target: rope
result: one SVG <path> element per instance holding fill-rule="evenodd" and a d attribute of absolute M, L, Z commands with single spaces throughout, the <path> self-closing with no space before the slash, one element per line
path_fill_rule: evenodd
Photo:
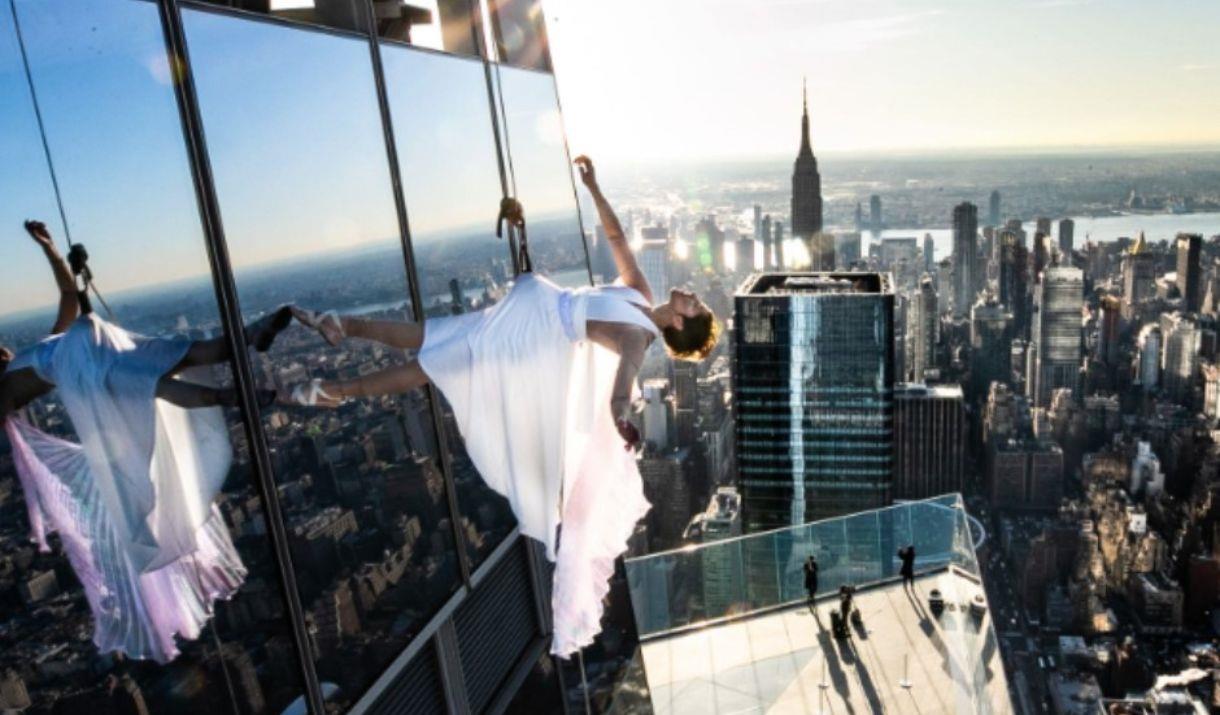
<path fill-rule="evenodd" d="M 73 244 L 59 185 L 50 150 L 44 123 L 36 90 L 32 77 L 32 73 L 16 7 L 15 0 L 9 0 L 10 10 L 13 18 L 16 37 L 32 102 L 34 112 L 40 135 L 41 141 L 56 199 L 58 210 L 70 251 Z"/>
<path fill-rule="evenodd" d="M 17 9 L 14 0 L 9 0 L 10 12 L 13 18 L 15 34 L 38 128 L 41 142 L 66 240 L 69 257 L 78 245 L 73 242 L 59 183 L 48 141 L 46 129 L 34 81 Z M 85 287 L 80 293 L 82 311 L 86 313 L 91 312 L 87 293 L 91 290 L 105 310 L 111 322 L 116 322 L 114 313 L 96 286 L 87 265 L 82 261 L 79 268 L 73 264 L 74 273 L 81 276 Z M 82 247 L 81 251 L 87 260 Z"/>

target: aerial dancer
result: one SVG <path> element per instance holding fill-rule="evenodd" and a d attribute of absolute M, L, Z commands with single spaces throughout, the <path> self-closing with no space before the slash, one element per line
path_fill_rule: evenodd
<path fill-rule="evenodd" d="M 58 315 L 48 337 L 14 354 L 0 346 L 0 421 L 12 445 L 15 468 L 23 488 L 33 538 L 43 552 L 49 551 L 47 534 L 57 531 L 71 565 L 83 586 L 95 620 L 94 642 L 101 652 L 117 651 L 130 658 L 168 662 L 179 654 L 175 636 L 194 640 L 212 615 L 214 600 L 231 598 L 247 574 L 213 502 L 229 470 L 232 452 L 220 407 L 235 405 L 235 391 L 187 382 L 179 377 L 188 368 L 225 362 L 231 356 L 223 338 L 205 341 L 151 338 L 131 333 L 88 312 L 83 314 L 74 278 L 43 224 L 31 221 L 25 227 L 47 258 L 60 292 Z M 20 412 L 27 404 L 56 388 L 80 443 L 70 442 L 40 431 Z M 257 350 L 268 350 L 277 333 L 291 322 L 291 312 L 283 308 L 246 328 L 247 339 Z M 269 404 L 275 393 L 261 393 L 260 400 Z"/>
<path fill-rule="evenodd" d="M 630 249 L 618 219 L 599 188 L 592 162 L 584 156 L 576 159 L 582 181 L 592 194 L 611 246 L 622 285 L 567 290 L 532 272 L 519 275 L 505 299 L 483 311 L 431 319 L 423 324 L 369 320 L 293 308 L 298 320 L 316 329 L 332 346 L 349 337 L 373 340 L 395 348 L 418 351 L 416 360 L 348 381 L 313 380 L 282 396 L 283 401 L 309 406 L 334 407 L 351 398 L 399 394 L 432 382 L 448 400 L 472 461 L 489 486 L 507 498 L 524 534 L 542 542 L 556 567 L 552 599 L 554 622 L 552 653 L 566 658 L 591 642 L 601 628 L 602 603 L 617 557 L 623 553 L 637 521 L 649 510 L 633 450 L 641 438 L 629 419 L 638 373 L 650 342 L 661 336 L 673 358 L 701 361 L 716 345 L 720 324 L 693 292 L 675 288 L 662 305 L 653 306 L 653 294 Z"/>

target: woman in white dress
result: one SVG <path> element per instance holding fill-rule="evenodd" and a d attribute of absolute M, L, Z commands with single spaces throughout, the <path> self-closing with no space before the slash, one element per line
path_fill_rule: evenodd
<path fill-rule="evenodd" d="M 649 510 L 633 451 L 641 435 L 628 419 L 638 373 L 650 342 L 661 336 L 673 358 L 701 361 L 715 347 L 720 328 L 713 315 L 694 293 L 675 288 L 664 304 L 653 306 L 653 294 L 628 245 L 620 224 L 598 185 L 591 160 L 582 156 L 576 160 L 584 184 L 591 192 L 611 246 L 622 285 L 567 290 L 530 273 L 520 275 L 505 299 L 483 311 L 413 323 L 371 320 L 293 309 L 299 320 L 316 329 L 333 346 L 350 336 L 418 352 L 415 361 L 351 380 L 316 380 L 296 387 L 281 399 L 298 405 L 334 407 L 348 399 L 403 393 L 432 381 L 448 400 L 472 461 L 489 486 L 508 499 L 523 533 L 542 542 L 556 566 L 552 602 L 555 625 L 552 652 L 565 658 L 591 642 L 600 629 L 602 604 L 614 566 L 637 522 Z"/>
<path fill-rule="evenodd" d="M 230 469 L 231 447 L 220 406 L 234 404 L 234 391 L 183 381 L 178 376 L 189 368 L 226 361 L 230 352 L 222 339 L 201 341 L 150 338 L 130 333 L 92 314 L 82 314 L 72 274 L 42 223 L 27 221 L 26 228 L 48 259 L 61 295 L 57 318 L 47 338 L 15 354 L 0 347 L 0 420 L 12 446 L 15 469 L 22 485 L 34 542 L 49 552 L 48 533 L 58 532 L 67 558 L 81 582 L 95 619 L 94 641 L 101 652 L 119 652 L 133 659 L 172 660 L 178 653 L 176 637 L 196 639 L 212 613 L 214 600 L 229 598 L 240 586 L 246 573 L 213 501 Z M 80 443 L 73 443 L 39 431 L 22 413 L 22 407 L 56 388 Z M 246 329 L 251 344 L 264 351 L 292 318 L 286 307 Z M 275 397 L 270 392 L 260 397 L 266 403 Z"/>

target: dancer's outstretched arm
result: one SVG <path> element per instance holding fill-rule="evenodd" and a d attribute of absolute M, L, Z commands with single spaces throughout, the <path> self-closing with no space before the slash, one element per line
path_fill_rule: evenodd
<path fill-rule="evenodd" d="M 639 291 L 650 304 L 654 301 L 651 289 L 631 250 L 620 223 L 608 201 L 604 196 L 597 181 L 593 163 L 587 156 L 582 155 L 573 160 L 579 170 L 581 179 L 589 191 L 596 205 L 601 223 L 605 231 L 619 275 L 624 284 Z"/>
<path fill-rule="evenodd" d="M 45 224 L 37 221 L 26 221 L 25 226 L 26 230 L 43 251 L 51 267 L 60 294 L 59 309 L 51 334 L 57 334 L 66 331 L 79 314 L 79 302 L 77 290 L 70 268 L 59 253 Z"/>
<path fill-rule="evenodd" d="M 378 342 L 388 346 L 403 349 L 419 349 L 423 341 L 423 326 L 419 323 L 356 318 L 342 315 L 340 319 L 345 336 L 361 338 Z"/>

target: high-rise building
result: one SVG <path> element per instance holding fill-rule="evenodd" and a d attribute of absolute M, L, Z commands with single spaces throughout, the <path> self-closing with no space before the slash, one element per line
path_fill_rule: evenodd
<path fill-rule="evenodd" d="M 691 495 L 688 468 L 691 462 L 691 449 L 680 449 L 673 451 L 646 451 L 638 461 L 646 498 L 654 505 L 647 518 L 651 550 L 662 550 L 679 545 L 691 514 Z"/>
<path fill-rule="evenodd" d="M 192 430 L 176 430 L 174 450 L 209 452 L 214 472 L 189 495 L 141 494 L 138 506 L 207 523 L 201 544 L 162 543 L 157 555 L 181 564 L 182 579 L 160 579 L 161 593 L 128 592 L 130 538 L 115 544 L 108 573 L 84 573 L 79 555 L 60 548 L 27 560 L 27 534 L 7 517 L 38 497 L 22 491 L 7 446 L 0 448 L 0 498 L 5 516 L 0 541 L 0 709 L 66 713 L 242 713 L 557 712 L 564 685 L 547 651 L 554 629 L 549 565 L 539 543 L 520 531 L 507 501 L 492 490 L 469 458 L 454 410 L 437 391 L 417 389 L 326 414 L 278 409 L 216 411 L 219 433 L 192 445 Z M 359 3 L 312 3 L 226 2 L 191 8 L 167 3 L 108 3 L 77 12 L 26 14 L 21 23 L 31 37 L 56 36 L 55 68 L 65 82 L 40 86 L 40 98 L 59 106 L 69 95 L 79 111 L 63 112 L 55 128 L 92 146 L 75 160 L 92 181 L 89 200 L 145 215 L 168 195 L 200 198 L 196 212 L 176 212 L 172 231 L 131 232 L 116 249 L 149 264 L 200 277 L 198 288 L 163 287 L 164 271 L 132 272 L 124 327 L 147 334 L 242 335 L 243 324 L 283 304 L 305 302 L 320 310 L 378 305 L 369 317 L 418 323 L 502 298 L 515 269 L 512 246 L 481 231 L 447 233 L 447 227 L 481 224 L 502 195 L 498 166 L 506 166 L 508 145 L 496 142 L 493 107 L 501 89 L 491 75 L 470 72 L 476 17 L 442 2 L 443 46 L 423 57 L 385 44 Z M 279 340 L 269 354 L 236 350 L 197 378 L 227 378 L 235 401 L 253 407 L 256 385 L 358 377 L 394 366 L 403 356 L 379 346 L 349 343 L 337 357 L 322 340 Z M 498 25 L 519 42 L 498 56 L 518 68 L 529 62 L 535 102 L 510 102 L 513 121 L 532 127 L 543 121 L 561 140 L 512 147 L 520 160 L 553 166 L 552 189 L 569 182 L 558 101 L 539 12 L 530 23 L 516 21 L 537 2 L 502 9 Z M 589 262 L 579 220 L 534 237 L 534 264 L 567 287 L 587 283 Z M 251 235 L 252 222 L 295 226 L 293 242 L 223 252 L 219 224 L 200 217 L 223 214 L 230 236 Z M 0 306 L 13 308 L 20 275 L 35 252 L 0 241 Z M 24 122 L 3 135 L 6 177 L 39 175 L 46 165 L 6 151 L 41 142 Z M 85 514 L 77 493 L 46 527 L 78 526 L 93 537 L 106 532 L 106 511 Z M 192 61 L 174 64 L 174 82 L 147 82 L 148 75 L 110 71 L 116 66 L 143 67 L 150 58 L 175 56 L 189 44 Z M 30 411 L 57 416 L 43 428 L 76 443 L 80 438 L 56 396 L 50 394 Z M 407 171 L 388 148 L 425 145 L 438 136 L 462 137 L 439 152 L 415 154 Z M 576 217 L 580 209 L 572 183 L 544 211 Z M 28 116 L 30 97 L 9 92 L 3 116 Z M 426 74 L 433 82 L 426 101 L 415 101 L 403 83 Z M 0 21 L 5 68 L 11 70 L 14 24 Z M 362 234 L 387 239 L 381 251 L 363 251 L 348 239 Z M 123 439 L 129 425 L 99 423 L 100 439 Z M 317 6 L 288 12 L 296 22 L 266 24 L 286 4 Z M 463 197 L 461 202 L 405 201 L 426 192 Z M 333 34 L 311 26 L 341 19 L 359 20 Z M 334 201 L 335 176 L 349 193 L 369 201 Z M 271 45 L 277 62 L 240 61 Z M 24 606 L 21 598 L 39 599 L 57 589 L 50 605 Z M 526 679 L 553 698 L 526 697 Z M 387 21 L 396 38 L 404 39 L 407 22 Z M 276 187 L 276 177 L 293 177 L 290 195 Z M 531 676 L 538 663 L 551 668 L 550 677 Z M 256 214 L 230 210 L 240 204 L 259 207 Z M 444 252 L 428 249 L 443 234 Z M 6 321 L 4 342 L 17 340 Z"/>
<path fill-rule="evenodd" d="M 850 270 L 852 265 L 861 259 L 861 246 L 862 238 L 859 232 L 836 234 L 835 241 L 835 252 L 836 270 Z"/>
<path fill-rule="evenodd" d="M 1099 333 L 1097 351 L 1098 361 L 1109 367 L 1117 367 L 1119 356 L 1118 351 L 1121 327 L 1121 301 L 1117 296 L 1107 295 L 1100 300 Z"/>
<path fill-rule="evenodd" d="M 755 240 L 746 236 L 742 236 L 736 241 L 735 248 L 735 253 L 736 271 L 739 273 L 747 273 L 755 270 Z"/>
<path fill-rule="evenodd" d="M 745 530 L 751 531 L 789 525 L 886 504 L 891 500 L 893 427 L 892 423 L 894 294 L 887 275 L 872 273 L 756 274 L 742 285 L 736 296 L 733 382 L 736 416 L 737 455 Z"/>
<path fill-rule="evenodd" d="M 1027 378 L 1027 393 L 1036 407 L 1049 406 L 1051 394 L 1057 388 L 1071 388 L 1079 395 L 1078 379 L 1081 367 L 1082 347 L 1081 313 L 1083 302 L 1083 274 L 1080 269 L 1063 266 L 1054 266 L 1046 270 L 1043 280 L 1036 288 L 1036 304 L 1032 331 L 1031 362 L 1032 368 Z"/>
<path fill-rule="evenodd" d="M 1161 328 L 1163 339 L 1161 370 L 1163 388 L 1167 397 L 1181 404 L 1188 404 L 1192 399 L 1192 395 L 1199 372 L 1199 356 L 1202 337 L 1202 331 L 1196 321 L 1180 313 L 1176 312 L 1161 317 Z"/>
<path fill-rule="evenodd" d="M 811 236 L 807 243 L 810 254 L 810 270 L 817 271 L 833 271 L 836 267 L 835 249 L 836 235 L 820 231 Z"/>
<path fill-rule="evenodd" d="M 1047 236 L 1051 235 L 1052 229 L 1052 223 L 1050 217 L 1038 217 L 1036 220 L 1035 229 L 1035 233 L 1041 233 Z"/>
<path fill-rule="evenodd" d="M 997 270 L 999 300 L 1013 315 L 1015 335 L 1024 337 L 1028 332 L 1028 302 L 1029 298 L 1028 279 L 1028 254 L 1018 233 L 1006 228 L 1000 232 L 997 241 L 1000 248 L 1000 256 Z"/>
<path fill-rule="evenodd" d="M 922 245 L 923 271 L 928 274 L 935 274 L 935 257 L 934 242 L 931 233 L 925 233 Z"/>
<path fill-rule="evenodd" d="M 669 394 L 669 381 L 663 378 L 652 378 L 644 381 L 641 391 L 644 402 L 643 415 L 643 439 L 650 449 L 660 452 L 667 451 L 671 445 L 673 430 L 673 402 Z"/>
<path fill-rule="evenodd" d="M 784 230 L 784 224 L 780 221 L 774 221 L 773 228 L 774 260 L 772 268 L 779 270 L 783 270 L 786 264 L 784 252 L 784 241 L 785 237 Z"/>
<path fill-rule="evenodd" d="M 725 248 L 726 236 L 725 231 L 717 225 L 715 216 L 709 215 L 697 222 L 695 229 L 696 240 L 696 251 L 700 265 L 705 270 L 709 270 L 717 275 L 724 274 L 726 265 L 725 260 Z M 643 234 L 645 239 L 650 238 L 647 234 Z M 667 291 L 656 295 L 665 295 Z"/>
<path fill-rule="evenodd" d="M 1056 443 L 1027 437 L 998 440 L 988 451 L 986 475 L 991 504 L 996 509 L 1015 510 L 1037 509 L 1046 510 L 1057 508 L 1064 493 L 1063 451 Z"/>
<path fill-rule="evenodd" d="M 910 379 L 919 382 L 924 381 L 928 370 L 936 367 L 936 353 L 937 331 L 939 323 L 938 301 L 934 283 L 930 276 L 924 276 L 920 282 L 918 290 L 914 293 L 909 310 L 908 333 L 909 346 L 908 359 Z"/>
<path fill-rule="evenodd" d="M 777 259 L 773 236 L 772 223 L 769 213 L 761 221 L 759 228 L 764 252 L 763 270 L 768 270 L 773 269 L 776 265 Z"/>
<path fill-rule="evenodd" d="M 1060 252 L 1063 257 L 1063 263 L 1068 263 L 1074 247 L 1074 221 L 1068 217 L 1059 221 L 1058 226 L 1058 244 Z"/>
<path fill-rule="evenodd" d="M 1001 202 L 1001 193 L 997 190 L 993 190 L 989 197 L 989 206 L 988 223 L 993 226 L 1000 226 Z"/>
<path fill-rule="evenodd" d="M 646 278 L 655 296 L 668 296 L 670 287 L 669 280 L 669 244 L 667 240 L 661 239 L 645 239 L 637 252 L 637 257 L 640 267 Z"/>
<path fill-rule="evenodd" d="M 683 539 L 689 543 L 708 543 L 742 535 L 741 498 L 734 486 L 720 486 L 714 493 L 705 511 L 696 514 L 688 526 Z M 742 560 L 733 556 L 729 550 L 705 550 L 701 558 L 704 607 L 708 612 L 717 613 L 727 611 L 738 599 L 745 577 Z"/>
<path fill-rule="evenodd" d="M 1138 355 L 1137 376 L 1137 382 L 1145 392 L 1152 392 L 1160 387 L 1160 375 L 1162 336 L 1161 328 L 1155 324 L 1147 324 L 1139 332 L 1137 342 Z"/>
<path fill-rule="evenodd" d="M 823 229 L 823 205 L 821 191 L 821 182 L 816 159 L 811 149 L 809 122 L 806 91 L 803 97 L 802 131 L 800 149 L 796 159 L 792 178 L 791 219 L 792 234 L 794 238 L 807 241 Z"/>
<path fill-rule="evenodd" d="M 1155 292 L 1156 258 L 1147 248 L 1144 233 L 1142 232 L 1124 256 L 1122 268 L 1123 274 L 1123 317 L 1129 321 L 1135 317 L 1138 306 Z"/>
<path fill-rule="evenodd" d="M 991 299 L 986 301 L 979 300 L 971 309 L 971 350 L 969 387 L 972 399 L 986 395 L 992 381 L 1006 382 L 1012 373 L 1010 367 L 1013 318 L 1007 307 Z"/>
<path fill-rule="evenodd" d="M 882 210 L 882 201 L 880 195 L 874 194 L 870 196 L 869 204 L 870 206 L 870 229 L 875 232 L 879 232 L 883 229 L 884 225 Z"/>
<path fill-rule="evenodd" d="M 1203 283 L 1202 276 L 1202 236 L 1198 234 L 1179 233 L 1177 237 L 1177 285 L 1183 301 L 1183 309 L 1188 312 L 1198 312 L 1201 308 Z"/>
<path fill-rule="evenodd" d="M 968 315 L 979 286 L 977 271 L 977 206 L 968 202 L 963 202 L 955 207 L 953 213 L 953 256 L 954 286 L 952 310 L 955 316 L 960 317 Z"/>
<path fill-rule="evenodd" d="M 1049 234 L 1039 231 L 1035 233 L 1033 247 L 1031 276 L 1035 284 L 1039 283 L 1042 279 L 1043 273 L 1051 261 L 1052 250 Z"/>
<path fill-rule="evenodd" d="M 894 392 L 894 436 L 895 452 L 894 475 L 894 499 L 921 499 L 942 494 L 963 491 L 965 470 L 966 421 L 963 392 L 959 385 L 928 386 L 916 383 L 896 384 Z"/>
<path fill-rule="evenodd" d="M 762 210 L 761 206 L 758 204 L 753 204 L 753 238 L 756 240 L 762 240 L 761 232 Z"/>

